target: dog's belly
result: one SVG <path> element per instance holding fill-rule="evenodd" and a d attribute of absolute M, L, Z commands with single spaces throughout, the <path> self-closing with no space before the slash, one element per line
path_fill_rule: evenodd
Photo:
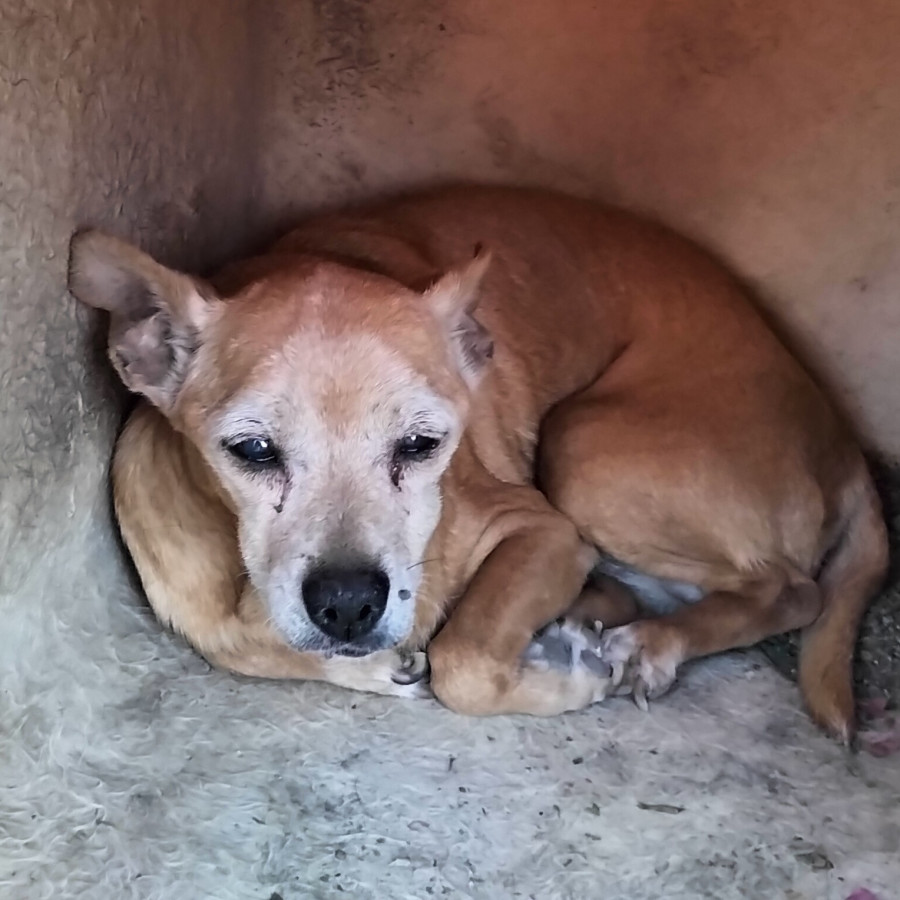
<path fill-rule="evenodd" d="M 640 605 L 648 611 L 660 615 L 672 612 L 684 604 L 697 602 L 703 597 L 703 591 L 699 586 L 692 583 L 659 578 L 639 570 L 603 552 L 594 570 L 595 574 L 602 574 L 623 584 L 634 594 Z"/>

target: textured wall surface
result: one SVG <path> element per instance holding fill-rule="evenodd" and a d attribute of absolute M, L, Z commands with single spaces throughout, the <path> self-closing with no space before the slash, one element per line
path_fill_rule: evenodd
<path fill-rule="evenodd" d="M 548 183 L 649 211 L 714 247 L 758 290 L 806 350 L 807 359 L 835 385 L 869 438 L 900 455 L 900 300 L 900 53 L 900 5 L 894 0 L 705 0 L 547 3 L 542 0 L 448 0 L 375 4 L 359 0 L 308 3 L 270 2 L 264 24 L 272 63 L 264 107 L 265 169 L 270 209 L 301 209 L 364 193 L 448 176 Z"/>
<path fill-rule="evenodd" d="M 135 240 L 174 262 L 200 266 L 232 251 L 245 236 L 254 175 L 251 140 L 253 71 L 249 30 L 241 15 L 243 3 L 224 3 L 208 9 L 174 0 L 147 0 L 125 6 L 109 0 L 69 4 L 28 0 L 23 5 L 5 5 L 0 18 L 0 305 L 0 472 L 3 490 L 0 523 L 0 588 L 8 598 L 30 577 L 47 575 L 35 564 L 81 536 L 86 515 L 105 506 L 105 474 L 111 435 L 117 421 L 116 392 L 96 350 L 95 320 L 65 295 L 65 272 L 69 239 L 75 226 L 98 225 Z"/>
<path fill-rule="evenodd" d="M 67 244 L 73 228 L 93 223 L 135 240 L 168 262 L 202 270 L 303 210 L 441 177 L 544 182 L 651 211 L 718 248 L 793 328 L 883 449 L 900 452 L 899 305 L 900 271 L 900 7 L 894 0 L 568 1 L 368 0 L 19 0 L 0 9 L 0 895 L 11 900 L 80 897 L 288 900 L 303 897 L 561 897 L 757 896 L 844 900 L 857 886 L 887 893 L 898 881 L 897 768 L 869 757 L 851 763 L 804 720 L 794 688 L 744 659 L 701 667 L 648 720 L 623 702 L 556 722 L 463 720 L 431 704 L 415 707 L 319 687 L 251 682 L 215 672 L 152 621 L 124 565 L 108 519 L 107 463 L 123 400 L 101 356 L 96 320 L 64 293 Z"/>

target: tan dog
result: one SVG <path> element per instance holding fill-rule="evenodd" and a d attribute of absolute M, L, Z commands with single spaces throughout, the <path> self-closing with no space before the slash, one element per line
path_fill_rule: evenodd
<path fill-rule="evenodd" d="M 126 385 L 149 400 L 132 414 L 117 448 L 113 472 L 117 515 L 153 608 L 212 662 L 249 675 L 319 679 L 362 690 L 414 696 L 428 645 L 433 693 L 450 708 L 470 714 L 525 713 L 549 715 L 584 706 L 625 686 L 640 700 L 667 690 L 685 660 L 741 646 L 790 629 L 805 628 L 800 666 L 802 693 L 815 720 L 845 741 L 852 735 L 854 714 L 850 669 L 858 622 L 887 565 L 884 523 L 860 452 L 818 389 L 763 323 L 734 280 L 695 246 L 655 225 L 549 192 L 472 187 L 445 190 L 313 221 L 284 238 L 268 254 L 233 267 L 209 284 L 169 270 L 127 244 L 93 231 L 73 240 L 70 286 L 77 298 L 111 313 L 110 357 Z M 565 613 L 609 626 L 599 652 L 593 633 L 569 625 L 534 645 L 534 633 Z M 660 616 L 637 620 L 632 596 L 604 576 L 625 584 Z"/>

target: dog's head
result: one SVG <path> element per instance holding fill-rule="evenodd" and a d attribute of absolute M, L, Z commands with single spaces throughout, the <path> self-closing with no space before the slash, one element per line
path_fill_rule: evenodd
<path fill-rule="evenodd" d="M 472 315 L 488 257 L 482 253 L 420 294 L 386 278 L 307 257 L 286 257 L 268 266 L 226 300 L 202 282 L 162 266 L 136 248 L 96 231 L 73 238 L 69 285 L 76 298 L 110 313 L 109 355 L 124 384 L 156 405 L 196 446 L 221 485 L 223 498 L 237 516 L 240 548 L 249 577 L 268 605 L 271 620 L 287 641 L 299 649 L 359 655 L 401 643 L 411 632 L 424 555 L 441 513 L 441 479 L 458 445 L 465 423 L 470 392 L 492 352 L 491 339 Z"/>

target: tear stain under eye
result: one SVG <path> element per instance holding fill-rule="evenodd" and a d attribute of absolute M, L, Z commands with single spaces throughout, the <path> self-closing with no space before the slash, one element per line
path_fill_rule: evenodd
<path fill-rule="evenodd" d="M 401 464 L 396 461 L 392 463 L 390 474 L 391 480 L 394 486 L 399 490 L 401 489 L 401 483 L 403 472 Z"/>
<path fill-rule="evenodd" d="M 274 511 L 278 514 L 282 513 L 283 511 L 286 499 L 292 487 L 292 482 L 289 474 L 286 473 L 282 491 L 281 497 L 277 505 L 274 506 Z"/>

